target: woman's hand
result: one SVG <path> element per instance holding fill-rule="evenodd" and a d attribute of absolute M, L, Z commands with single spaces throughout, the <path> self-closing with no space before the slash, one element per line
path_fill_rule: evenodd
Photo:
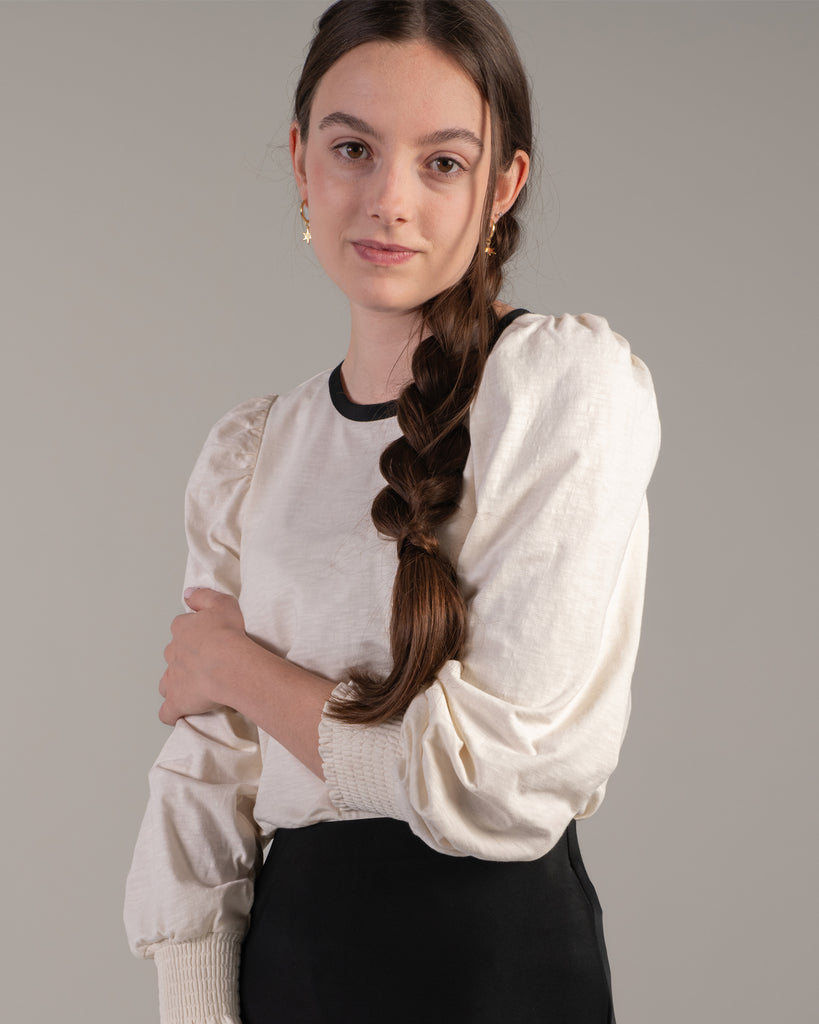
<path fill-rule="evenodd" d="M 165 724 L 172 725 L 182 716 L 205 713 L 229 703 L 236 668 L 242 661 L 243 649 L 254 643 L 246 635 L 243 616 L 236 598 L 205 588 L 185 591 L 185 599 L 194 614 L 181 614 L 174 619 L 171 628 L 172 640 L 163 653 L 168 666 L 160 682 L 159 690 L 164 699 L 158 717 Z"/>

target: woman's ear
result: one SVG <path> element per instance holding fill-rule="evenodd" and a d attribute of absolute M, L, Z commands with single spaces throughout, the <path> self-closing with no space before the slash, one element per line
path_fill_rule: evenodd
<path fill-rule="evenodd" d="M 508 168 L 498 173 L 496 181 L 493 209 L 500 216 L 509 210 L 514 203 L 528 178 L 530 167 L 530 158 L 523 150 L 517 150 Z"/>
<path fill-rule="evenodd" d="M 295 120 L 291 125 L 289 133 L 289 147 L 294 174 L 297 186 L 302 200 L 308 200 L 305 164 L 305 146 L 302 141 L 301 134 L 298 124 Z"/>

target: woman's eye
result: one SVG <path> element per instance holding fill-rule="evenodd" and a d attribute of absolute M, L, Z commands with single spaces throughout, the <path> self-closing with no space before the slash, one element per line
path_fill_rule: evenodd
<path fill-rule="evenodd" d="M 438 157 L 433 160 L 432 164 L 438 172 L 445 176 L 451 176 L 463 169 L 459 163 L 455 159 L 446 157 Z"/>
<path fill-rule="evenodd" d="M 345 158 L 354 161 L 360 160 L 367 155 L 367 149 L 363 144 L 356 142 L 345 142 L 335 147 L 338 152 Z"/>

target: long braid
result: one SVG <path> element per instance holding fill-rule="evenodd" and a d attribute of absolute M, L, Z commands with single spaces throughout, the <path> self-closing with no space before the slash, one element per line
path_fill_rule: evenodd
<path fill-rule="evenodd" d="M 398 565 L 393 586 L 390 638 L 393 669 L 385 679 L 354 671 L 355 694 L 342 701 L 331 701 L 330 713 L 347 722 L 378 723 L 401 713 L 417 693 L 434 677 L 446 661 L 460 657 L 467 635 L 467 605 L 459 588 L 455 568 L 440 547 L 437 531 L 457 511 L 470 444 L 467 416 L 479 384 L 497 322 L 493 305 L 502 284 L 502 258 L 486 258 L 480 245 L 468 274 L 453 289 L 432 301 L 424 311 L 424 322 L 432 333 L 417 345 L 412 362 L 413 378 L 397 398 L 397 420 L 403 434 L 383 451 L 379 465 L 387 484 L 373 502 L 372 519 L 380 535 L 397 541 Z M 496 255 L 509 244 L 497 239 Z"/>

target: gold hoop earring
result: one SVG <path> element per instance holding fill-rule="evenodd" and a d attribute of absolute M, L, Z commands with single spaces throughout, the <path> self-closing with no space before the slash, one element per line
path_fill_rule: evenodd
<path fill-rule="evenodd" d="M 300 206 L 299 213 L 305 227 L 305 230 L 303 234 L 303 240 L 309 247 L 311 240 L 310 223 L 308 217 L 304 214 L 304 209 L 308 202 L 305 199 Z"/>
<path fill-rule="evenodd" d="M 494 237 L 496 229 L 496 220 L 492 220 L 490 223 L 490 232 L 485 245 L 484 253 L 489 256 L 493 256 L 496 255 L 496 251 L 492 246 L 492 241 Z"/>

